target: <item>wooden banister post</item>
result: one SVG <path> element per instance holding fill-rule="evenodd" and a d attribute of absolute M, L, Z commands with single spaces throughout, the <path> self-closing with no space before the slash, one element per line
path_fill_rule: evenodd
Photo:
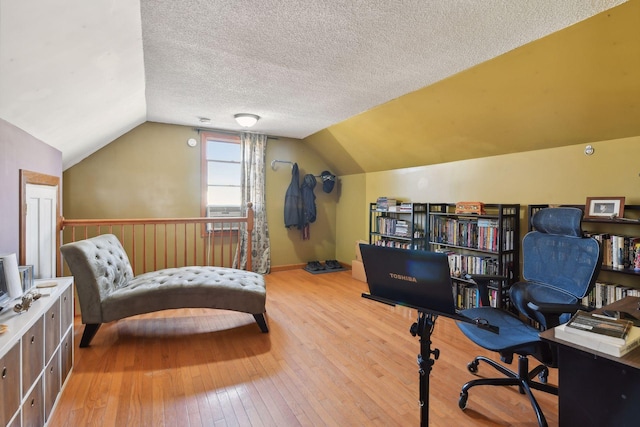
<path fill-rule="evenodd" d="M 247 262 L 246 271 L 252 271 L 252 234 L 254 226 L 254 211 L 252 207 L 253 205 L 250 201 L 247 205 Z"/>

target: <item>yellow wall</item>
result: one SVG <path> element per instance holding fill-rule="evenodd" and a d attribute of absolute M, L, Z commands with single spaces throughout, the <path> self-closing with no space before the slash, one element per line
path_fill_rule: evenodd
<path fill-rule="evenodd" d="M 284 224 L 284 200 L 286 191 L 291 181 L 291 166 L 287 164 L 277 163 L 275 172 L 269 165 L 266 173 L 267 193 L 267 214 L 269 225 L 271 248 L 271 265 L 275 267 L 304 263 L 314 260 L 324 261 L 335 258 L 336 232 L 336 204 L 338 202 L 341 184 L 338 182 L 331 193 L 325 193 L 322 189 L 321 179 L 317 177 L 317 184 L 314 190 L 316 197 L 317 221 L 310 226 L 310 240 L 302 240 L 301 231 L 296 229 L 285 229 Z M 274 159 L 294 162 L 298 163 L 300 171 L 300 180 L 307 174 L 319 175 L 322 171 L 330 169 L 317 153 L 298 140 L 281 138 L 277 140 L 269 140 L 266 161 L 268 166 Z"/>
<path fill-rule="evenodd" d="M 596 152 L 591 156 L 584 155 L 585 144 L 520 153 L 427 166 L 367 174 L 366 185 L 367 200 L 374 201 L 380 194 L 420 202 L 453 202 L 465 200 L 480 201 L 487 203 L 517 203 L 525 205 L 539 203 L 553 203 L 584 204 L 587 196 L 625 196 L 628 204 L 640 204 L 640 137 L 591 143 Z"/>
<path fill-rule="evenodd" d="M 532 42 L 431 85 L 399 97 L 306 137 L 304 141 L 327 158 L 341 175 L 407 168 L 484 157 L 637 136 L 640 132 L 640 0 L 632 0 L 541 39 Z"/>
<path fill-rule="evenodd" d="M 64 212 L 68 219 L 111 218 L 147 218 L 200 217 L 200 145 L 194 148 L 189 147 L 186 142 L 190 138 L 199 138 L 197 131 L 189 127 L 148 122 L 134 129 L 66 171 L 63 176 Z M 285 230 L 283 212 L 284 196 L 291 179 L 291 169 L 289 165 L 278 164 L 276 172 L 268 166 L 266 173 L 267 214 L 271 243 L 272 266 L 303 264 L 312 260 L 335 259 L 336 214 L 337 188 L 331 193 L 323 193 L 319 179 L 314 192 L 316 196 L 317 220 L 311 226 L 311 239 L 303 241 L 299 230 Z M 290 139 L 269 139 L 267 145 L 267 166 L 274 159 L 299 162 L 301 179 L 307 172 L 317 176 L 324 170 L 330 169 L 315 153 L 299 141 Z"/>
<path fill-rule="evenodd" d="M 363 194 L 365 200 L 361 197 L 342 197 L 338 209 L 338 230 L 358 230 L 349 234 L 346 238 L 337 237 L 338 246 L 336 250 L 341 262 L 353 259 L 354 243 L 356 239 L 368 239 L 368 203 L 375 201 L 378 196 L 396 197 L 401 200 L 417 202 L 434 202 L 481 201 L 487 203 L 516 203 L 522 205 L 521 222 L 522 230 L 526 229 L 526 207 L 530 204 L 584 204 L 588 196 L 624 196 L 627 204 L 640 204 L 640 136 L 631 138 L 596 142 L 591 144 L 596 149 L 592 157 L 584 154 L 585 144 L 434 165 L 341 177 L 343 185 L 363 186 L 361 191 L 355 188 L 348 189 L 350 195 Z M 619 275 L 613 278 L 609 276 L 605 279 L 627 284 Z M 640 234 L 638 227 L 631 233 Z"/>
<path fill-rule="evenodd" d="M 355 240 L 368 239 L 367 231 L 368 223 L 368 204 L 371 200 L 367 198 L 365 191 L 366 185 L 366 174 L 354 174 L 340 177 L 340 200 L 337 206 L 336 243 L 336 257 L 339 261 L 351 264 L 351 260 L 355 258 Z"/>
<path fill-rule="evenodd" d="M 186 143 L 189 138 L 198 138 L 197 132 L 193 128 L 152 123 L 144 123 L 64 172 L 63 179 L 64 197 L 63 204 L 66 217 L 76 219 L 101 218 L 146 218 L 193 217 L 200 216 L 200 147 L 191 148 Z"/>
<path fill-rule="evenodd" d="M 591 157 L 584 154 L 585 144 L 433 165 L 364 174 L 340 176 L 332 193 L 322 192 L 320 180 L 315 189 L 318 219 L 311 227 L 311 240 L 302 240 L 300 231 L 284 229 L 283 212 L 284 197 L 291 178 L 291 167 L 286 164 L 277 164 L 274 171 L 269 165 L 273 159 L 298 162 L 301 177 L 308 172 L 317 175 L 328 167 L 306 144 L 290 139 L 269 139 L 266 158 L 267 210 L 272 251 L 272 266 L 279 267 L 303 264 L 311 260 L 337 259 L 349 264 L 354 257 L 354 244 L 357 239 L 368 239 L 368 203 L 383 195 L 416 202 L 454 202 L 464 200 L 478 200 L 487 203 L 518 203 L 523 205 L 523 220 L 527 204 L 550 203 L 583 204 L 587 196 L 625 196 L 628 204 L 640 204 L 640 137 L 591 143 L 596 151 Z M 65 172 L 63 177 L 64 211 L 67 218 L 188 217 L 199 216 L 199 148 L 189 148 L 186 143 L 188 138 L 197 136 L 197 132 L 188 127 L 151 123 L 145 123 Z"/>

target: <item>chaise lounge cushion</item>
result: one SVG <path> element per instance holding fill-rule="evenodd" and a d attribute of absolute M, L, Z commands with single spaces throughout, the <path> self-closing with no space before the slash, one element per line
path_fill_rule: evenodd
<path fill-rule="evenodd" d="M 255 314 L 265 313 L 266 291 L 263 277 L 256 273 L 221 267 L 181 267 L 160 270 L 143 274 L 135 277 L 127 285 L 113 290 L 102 302 L 102 322 L 107 322 L 129 316 L 167 309 L 195 307 L 232 310 Z"/>

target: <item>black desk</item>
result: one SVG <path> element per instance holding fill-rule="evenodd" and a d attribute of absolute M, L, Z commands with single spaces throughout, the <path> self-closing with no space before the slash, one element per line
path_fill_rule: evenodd
<path fill-rule="evenodd" d="M 559 414 L 559 426 L 640 426 L 640 347 L 620 358 L 604 354 L 554 337 L 553 329 L 541 333 L 541 338 L 557 345 L 558 350 Z M 639 305 L 640 297 L 628 297 L 606 307 L 607 309 L 625 311 L 640 317 Z"/>

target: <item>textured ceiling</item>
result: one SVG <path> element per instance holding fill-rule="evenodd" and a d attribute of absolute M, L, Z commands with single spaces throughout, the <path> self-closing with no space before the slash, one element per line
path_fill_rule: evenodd
<path fill-rule="evenodd" d="M 331 166 L 338 175 L 397 169 L 581 144 L 578 153 L 589 143 L 640 136 L 640 0 L 634 0 L 461 72 L 453 76 L 392 100 L 337 124 L 328 127 L 304 139 L 305 144 L 315 149 Z"/>
<path fill-rule="evenodd" d="M 272 0 L 245 2 L 222 0 L 59 0 L 55 2 L 0 1 L 0 117 L 62 151 L 65 169 L 146 120 L 201 127 L 198 117 L 210 117 L 212 128 L 240 130 L 232 115 L 244 111 L 263 117 L 252 130 L 278 136 L 303 138 L 402 95 L 421 88 L 594 15 L 625 1 L 605 0 L 524 0 L 483 2 L 468 0 L 363 1 L 319 0 L 312 2 Z"/>

